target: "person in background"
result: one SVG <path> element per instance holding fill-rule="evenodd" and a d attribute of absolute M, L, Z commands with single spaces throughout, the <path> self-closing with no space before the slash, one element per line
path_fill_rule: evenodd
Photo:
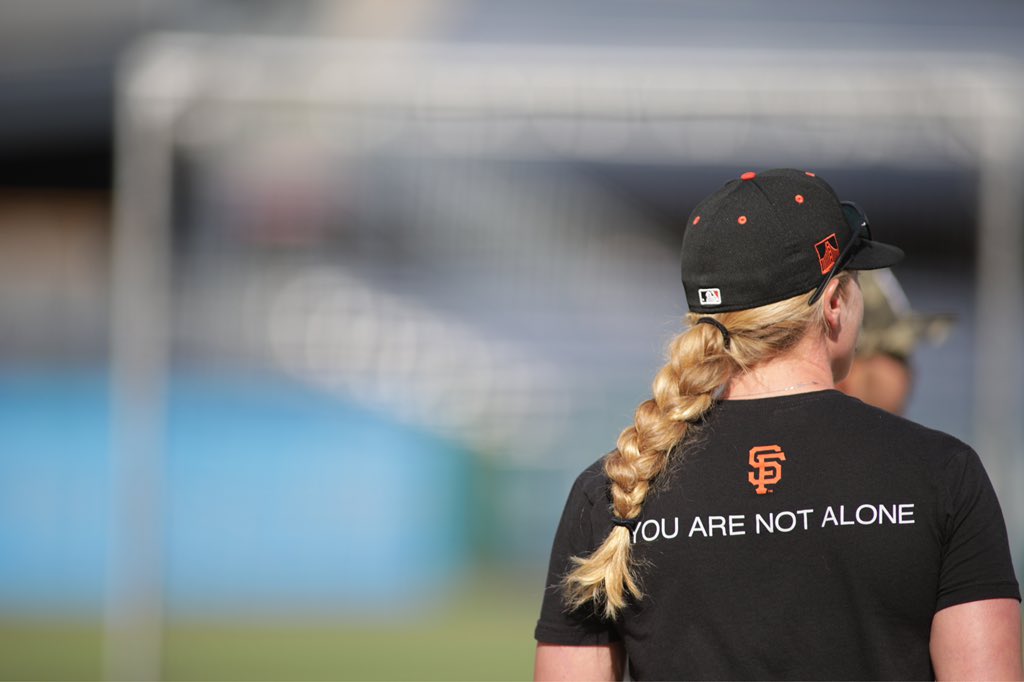
<path fill-rule="evenodd" d="M 939 344 L 946 339 L 955 319 L 949 314 L 923 314 L 912 311 L 908 300 L 899 282 L 889 269 L 861 272 L 859 277 L 864 303 L 864 319 L 854 359 L 849 374 L 835 385 L 839 390 L 864 402 L 898 415 L 904 415 L 913 386 L 912 354 L 920 341 Z"/>

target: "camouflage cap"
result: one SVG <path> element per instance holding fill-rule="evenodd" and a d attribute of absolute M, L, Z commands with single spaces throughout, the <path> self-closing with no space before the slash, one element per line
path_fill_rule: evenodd
<path fill-rule="evenodd" d="M 919 342 L 924 341 L 934 344 L 941 344 L 947 337 L 955 321 L 955 316 L 947 313 L 923 314 L 911 310 L 909 302 L 898 281 L 889 269 L 860 271 L 859 279 L 864 301 L 864 320 L 857 348 L 857 356 L 866 357 L 878 354 L 886 354 L 904 361 L 909 360 Z"/>

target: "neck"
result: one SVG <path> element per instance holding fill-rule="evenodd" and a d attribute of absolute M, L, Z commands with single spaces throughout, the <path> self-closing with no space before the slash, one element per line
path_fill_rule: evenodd
<path fill-rule="evenodd" d="M 834 388 L 833 370 L 826 349 L 815 339 L 805 337 L 799 344 L 783 355 L 756 366 L 749 371 L 735 377 L 729 382 L 721 396 L 722 399 L 737 400 L 796 394 Z"/>

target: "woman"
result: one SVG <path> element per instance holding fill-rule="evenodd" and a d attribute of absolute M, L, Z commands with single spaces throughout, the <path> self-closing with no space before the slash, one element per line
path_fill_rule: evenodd
<path fill-rule="evenodd" d="M 889 267 L 901 259 L 901 250 L 872 240 L 866 217 L 812 173 L 786 169 L 742 175 L 702 202 L 691 215 L 683 241 L 682 270 L 691 327 L 671 341 L 668 361 L 653 381 L 653 398 L 641 404 L 613 451 L 583 472 L 573 487 L 556 534 L 541 617 L 537 627 L 536 679 L 620 679 L 627 659 L 633 679 L 826 679 L 1021 678 L 1019 592 L 1009 556 L 1005 527 L 992 487 L 974 451 L 954 438 L 872 408 L 833 389 L 849 369 L 863 312 L 856 270 Z"/>

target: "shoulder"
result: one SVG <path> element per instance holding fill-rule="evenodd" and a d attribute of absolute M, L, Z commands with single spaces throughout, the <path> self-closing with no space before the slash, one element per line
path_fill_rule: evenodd
<path fill-rule="evenodd" d="M 609 504 L 610 500 L 608 480 L 604 473 L 602 458 L 584 469 L 576 478 L 568 495 L 557 529 L 553 551 L 553 556 L 561 557 L 560 561 L 571 556 L 578 556 L 590 553 L 605 536 L 610 526 Z M 563 562 L 553 568 L 554 574 L 563 575 L 571 566 Z"/>
<path fill-rule="evenodd" d="M 610 483 L 604 469 L 606 454 L 585 468 L 575 479 L 570 494 L 570 499 L 575 499 L 580 503 L 584 503 L 590 506 L 600 506 L 610 503 L 609 491 Z"/>
<path fill-rule="evenodd" d="M 839 393 L 833 396 L 835 413 L 848 415 L 845 430 L 855 432 L 863 438 L 880 440 L 888 444 L 889 448 L 911 456 L 916 455 L 932 461 L 938 459 L 945 463 L 952 459 L 963 460 L 976 455 L 971 447 L 953 435 L 931 428 L 865 403 L 855 398 Z"/>
<path fill-rule="evenodd" d="M 875 469 L 901 475 L 901 480 L 906 481 L 912 476 L 934 488 L 948 502 L 962 489 L 987 485 L 987 474 L 982 460 L 972 447 L 955 436 L 866 404 L 854 398 L 842 395 L 842 411 L 849 415 L 849 425 L 845 436 L 856 446 L 848 453 Z"/>

